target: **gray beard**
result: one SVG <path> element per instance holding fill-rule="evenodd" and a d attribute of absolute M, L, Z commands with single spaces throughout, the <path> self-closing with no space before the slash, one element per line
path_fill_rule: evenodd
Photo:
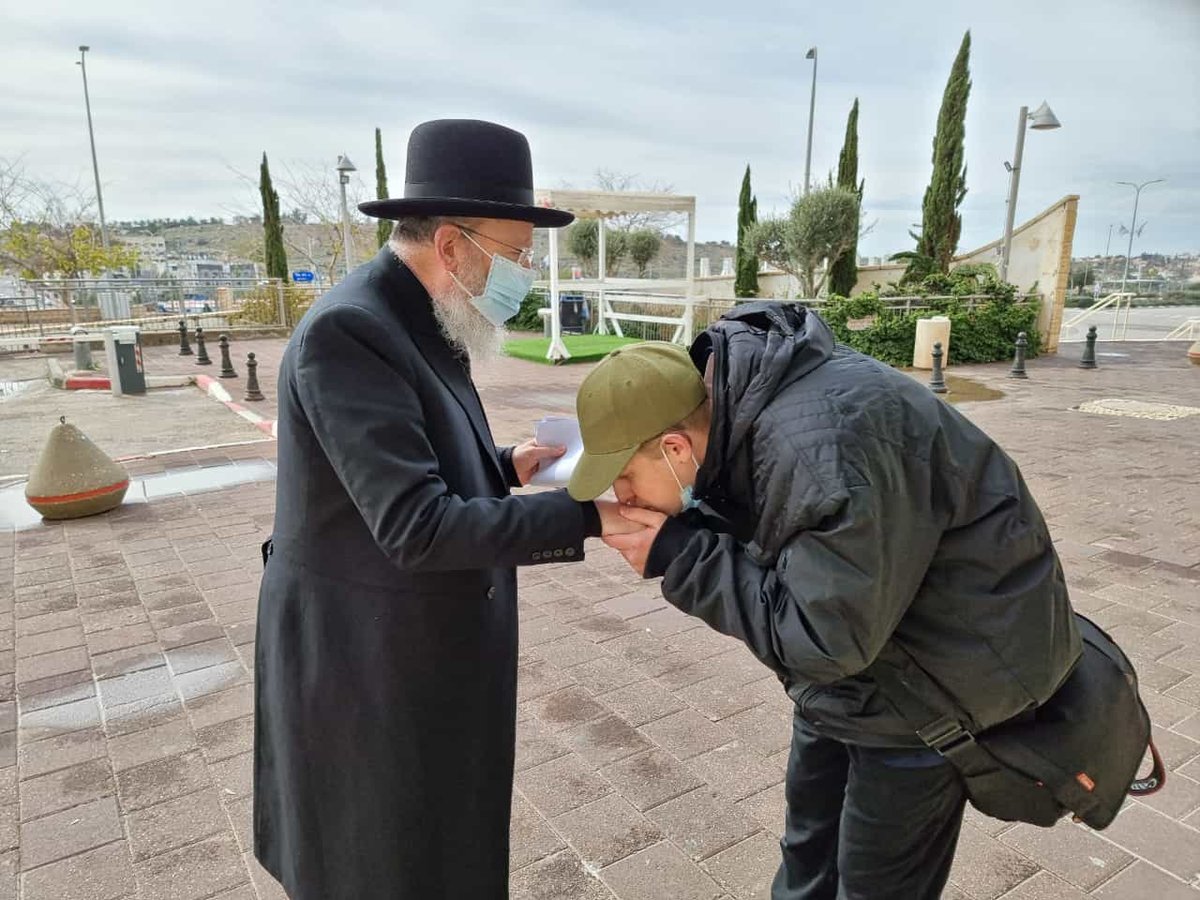
<path fill-rule="evenodd" d="M 478 368 L 490 366 L 501 356 L 504 344 L 507 339 L 507 330 L 502 326 L 494 326 L 476 309 L 457 287 L 452 287 L 446 294 L 433 297 L 433 310 L 443 335 L 452 347 L 467 354 L 473 367 Z M 471 284 L 464 279 L 464 283 Z"/>

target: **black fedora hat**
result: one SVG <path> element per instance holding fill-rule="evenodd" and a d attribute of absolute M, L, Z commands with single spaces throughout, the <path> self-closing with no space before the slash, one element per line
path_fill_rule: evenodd
<path fill-rule="evenodd" d="M 404 196 L 360 203 L 358 209 L 367 215 L 384 219 L 395 219 L 410 216 L 460 216 L 528 221 L 537 227 L 562 227 L 574 220 L 573 213 L 535 205 L 530 147 L 524 135 L 510 128 L 480 120 L 445 119 L 430 121 L 417 126 L 409 136 Z"/>

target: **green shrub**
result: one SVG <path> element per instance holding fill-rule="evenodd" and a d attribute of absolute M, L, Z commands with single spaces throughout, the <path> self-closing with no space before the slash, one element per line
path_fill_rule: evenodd
<path fill-rule="evenodd" d="M 891 365 L 902 367 L 911 365 L 917 321 L 934 315 L 945 315 L 951 319 L 951 359 L 956 364 L 992 362 L 1011 359 L 1018 332 L 1025 331 L 1029 341 L 1029 357 L 1035 356 L 1040 346 L 1040 337 L 1037 332 L 1038 303 L 1031 301 L 1016 304 L 1011 297 L 1000 296 L 977 302 L 968 310 L 966 302 L 953 297 L 933 299 L 927 309 L 909 311 L 888 309 L 876 293 L 866 292 L 852 298 L 832 297 L 819 313 L 828 323 L 839 341 Z M 852 331 L 847 325 L 849 321 L 871 317 L 875 320 L 867 327 Z"/>
<path fill-rule="evenodd" d="M 543 308 L 549 308 L 549 302 L 547 294 L 540 290 L 531 290 L 522 302 L 519 313 L 508 323 L 509 330 L 541 333 L 543 329 L 542 320 L 538 311 Z"/>
<path fill-rule="evenodd" d="M 264 285 L 256 288 L 246 296 L 239 309 L 228 317 L 231 325 L 276 325 L 283 324 L 294 328 L 315 298 L 316 294 L 312 291 L 289 285 L 283 287 L 285 309 L 288 320 L 286 323 L 279 323 L 279 302 L 277 289 L 270 285 Z"/>

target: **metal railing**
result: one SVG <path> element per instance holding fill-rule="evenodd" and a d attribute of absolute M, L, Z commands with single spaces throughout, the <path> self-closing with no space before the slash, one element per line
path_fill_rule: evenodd
<path fill-rule="evenodd" d="M 1170 332 L 1162 340 L 1168 341 L 1179 340 L 1193 340 L 1200 339 L 1200 317 L 1194 317 L 1186 320 Z"/>
<path fill-rule="evenodd" d="M 1129 315 L 1135 294 L 1130 292 L 1115 292 L 1102 299 L 1098 300 L 1090 306 L 1062 322 L 1061 333 L 1069 333 L 1069 330 L 1107 309 L 1114 308 L 1115 313 L 1113 323 L 1111 339 L 1116 340 L 1119 325 L 1121 329 L 1121 340 L 1127 334 Z M 1123 324 L 1121 324 L 1122 304 L 1125 312 Z"/>

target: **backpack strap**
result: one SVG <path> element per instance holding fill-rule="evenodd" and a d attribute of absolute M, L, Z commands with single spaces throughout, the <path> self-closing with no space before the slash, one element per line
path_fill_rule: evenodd
<path fill-rule="evenodd" d="M 1128 793 L 1134 796 L 1145 796 L 1158 792 L 1166 783 L 1166 770 L 1160 755 L 1152 738 L 1149 742 L 1149 748 L 1152 759 L 1152 770 L 1146 777 L 1135 780 L 1130 787 Z"/>

